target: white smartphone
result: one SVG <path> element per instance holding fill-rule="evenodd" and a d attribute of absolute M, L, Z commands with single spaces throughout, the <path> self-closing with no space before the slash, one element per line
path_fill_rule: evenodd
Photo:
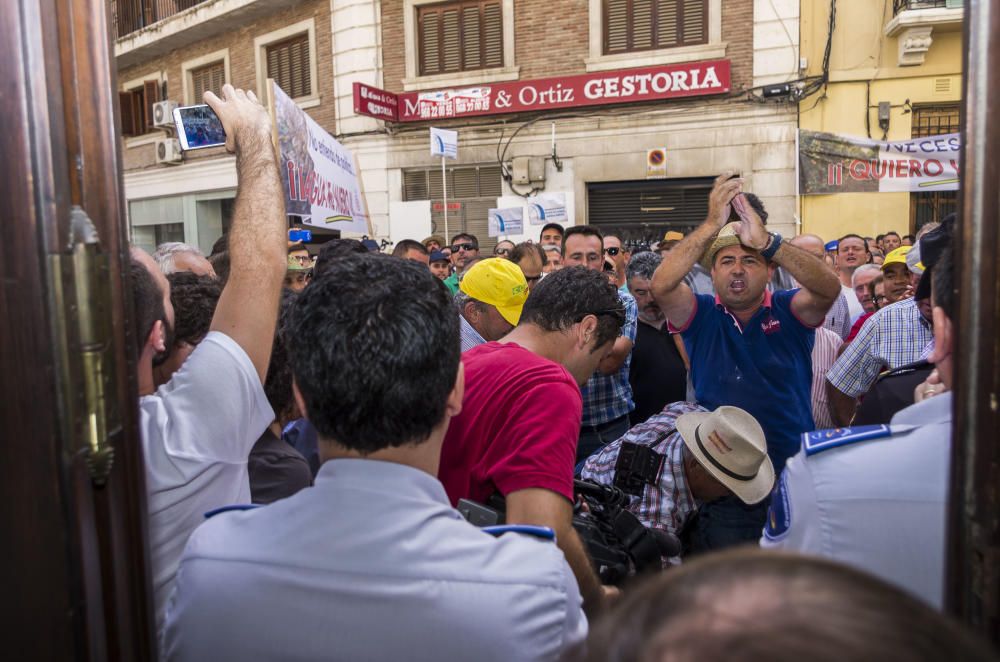
<path fill-rule="evenodd" d="M 217 115 L 207 104 L 175 108 L 173 114 L 178 138 L 182 150 L 189 150 L 220 146 L 225 144 L 226 138 L 225 131 Z"/>

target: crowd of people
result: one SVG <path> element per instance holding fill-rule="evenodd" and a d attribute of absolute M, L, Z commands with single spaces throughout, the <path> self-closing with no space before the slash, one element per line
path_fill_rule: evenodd
<path fill-rule="evenodd" d="M 687 234 L 671 231 L 655 246 L 633 246 L 622 236 L 590 226 L 544 225 L 536 242 L 499 241 L 489 257 L 472 234 L 399 241 L 389 256 L 367 241 L 331 239 L 313 257 L 304 244 L 290 242 L 268 116 L 255 96 L 226 85 L 222 97 L 205 96 L 224 124 L 239 176 L 232 226 L 207 257 L 185 244 L 162 244 L 152 256 L 133 248 L 131 271 L 157 632 L 164 659 L 523 660 L 818 658 L 992 659 L 992 651 L 942 614 L 955 315 L 951 219 L 910 236 L 783 237 L 768 230 L 766 210 L 738 176 L 720 175 L 712 189 L 706 221 Z M 639 573 L 623 585 L 609 585 L 574 522 L 583 507 L 578 480 L 624 493 L 627 509 L 645 528 L 677 539 L 679 546 L 663 550 L 657 574 Z M 464 517 L 472 507 L 498 513 L 500 526 L 478 527 Z"/>

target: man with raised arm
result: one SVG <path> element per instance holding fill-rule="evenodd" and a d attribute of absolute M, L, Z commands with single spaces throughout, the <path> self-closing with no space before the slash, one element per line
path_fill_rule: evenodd
<path fill-rule="evenodd" d="M 235 152 L 238 184 L 229 239 L 230 272 L 213 316 L 209 333 L 167 383 L 154 390 L 153 361 L 173 344 L 166 342 L 174 313 L 169 303 L 169 284 L 149 255 L 134 248 L 131 269 L 137 343 L 141 442 L 144 450 L 152 575 L 158 629 L 162 626 L 165 606 L 173 586 L 180 557 L 188 538 L 210 510 L 235 503 L 250 502 L 247 460 L 251 448 L 274 417 L 262 387 L 269 362 L 287 256 L 284 198 L 272 144 L 269 114 L 252 93 L 240 90 L 224 85 L 221 99 L 207 91 L 204 99 L 218 115 L 225 129 L 227 150 Z"/>
<path fill-rule="evenodd" d="M 691 377 L 697 402 L 709 410 L 728 404 L 749 411 L 762 425 L 775 471 L 780 473 L 786 459 L 798 451 L 800 433 L 814 429 L 811 408 L 812 351 L 815 327 L 822 325 L 827 311 L 841 292 L 837 276 L 814 256 L 783 241 L 780 235 L 768 232 L 759 217 L 740 192 L 744 180 L 724 174 L 717 179 L 710 196 L 708 218 L 681 241 L 654 274 L 651 290 L 671 325 L 682 334 L 691 364 Z M 724 547 L 758 538 L 766 517 L 767 501 L 749 507 L 732 498 L 723 498 L 703 506 L 692 540 L 695 551 Z M 683 279 L 699 259 L 710 271 L 717 296 L 694 295 Z M 802 288 L 771 293 L 766 286 L 776 266 L 784 267 Z M 733 207 L 742 220 L 726 224 Z"/>

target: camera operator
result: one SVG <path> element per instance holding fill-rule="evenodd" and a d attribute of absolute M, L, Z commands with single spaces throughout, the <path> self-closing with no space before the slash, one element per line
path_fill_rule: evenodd
<path fill-rule="evenodd" d="M 615 441 L 588 459 L 581 474 L 581 478 L 621 489 L 629 496 L 629 509 L 646 526 L 679 536 L 701 504 L 733 495 L 746 504 L 759 503 L 770 493 L 774 482 L 774 470 L 766 451 L 766 441 L 760 425 L 750 414 L 736 407 L 723 406 L 711 412 L 696 404 L 682 401 L 670 404 L 643 423 L 632 427 L 625 436 Z"/>
<path fill-rule="evenodd" d="M 461 498 L 484 504 L 498 491 L 506 500 L 506 522 L 551 527 L 575 574 L 589 614 L 599 610 L 605 596 L 616 595 L 615 589 L 602 589 L 584 547 L 572 525 L 574 465 L 583 405 L 580 389 L 612 349 L 626 318 L 615 288 L 602 273 L 575 266 L 555 272 L 538 283 L 523 306 L 518 326 L 501 340 L 478 345 L 463 355 L 467 387 L 462 413 L 453 420 L 442 451 L 440 475 L 453 505 Z"/>

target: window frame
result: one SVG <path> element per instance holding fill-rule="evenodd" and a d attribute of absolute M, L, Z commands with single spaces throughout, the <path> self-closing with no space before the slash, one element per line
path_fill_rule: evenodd
<path fill-rule="evenodd" d="M 438 74 L 419 75 L 419 37 L 418 8 L 425 5 L 437 5 L 448 4 L 440 0 L 404 0 L 404 26 L 405 76 L 402 82 L 404 91 L 414 91 L 454 86 L 483 84 L 515 80 L 519 79 L 520 67 L 515 65 L 514 0 L 501 0 L 503 65 L 499 67 L 495 67 Z"/>
<path fill-rule="evenodd" d="M 182 62 L 182 105 L 194 105 L 203 103 L 203 99 L 194 99 L 194 89 L 192 72 L 221 61 L 224 67 L 224 83 L 232 84 L 229 49 L 227 48 L 216 51 Z"/>
<path fill-rule="evenodd" d="M 605 35 L 605 0 L 589 0 L 589 56 L 585 60 L 586 71 L 590 72 L 671 64 L 711 59 L 721 59 L 726 57 L 727 43 L 722 41 L 722 0 L 706 0 L 707 8 L 707 43 L 698 45 L 676 46 L 607 55 L 604 53 Z"/>
<path fill-rule="evenodd" d="M 293 99 L 301 109 L 305 109 L 317 106 L 321 103 L 321 96 L 319 92 L 318 59 L 316 43 L 315 18 L 309 18 L 262 35 L 257 36 L 254 40 L 254 48 L 258 98 L 264 101 L 267 97 L 267 47 L 289 39 L 303 33 L 308 33 L 310 78 L 311 84 L 310 94 Z"/>
<path fill-rule="evenodd" d="M 631 48 L 615 53 L 608 53 L 610 37 L 607 29 L 610 13 L 610 4 L 613 0 L 602 0 L 602 55 L 640 54 L 645 52 L 672 48 L 702 46 L 707 44 L 709 39 L 708 19 L 710 0 L 699 0 L 703 6 L 703 22 L 705 26 L 704 41 L 696 44 L 679 44 L 672 46 L 663 46 L 653 45 L 647 48 Z M 651 19 L 650 32 L 651 41 L 656 41 L 657 33 L 654 27 L 657 21 L 654 4 L 668 0 L 648 0 L 650 4 Z M 634 36 L 635 13 L 625 19 L 632 24 L 626 27 L 626 33 L 630 28 Z M 632 4 L 634 9 L 635 0 L 623 0 L 624 2 Z M 678 37 L 683 37 L 683 30 L 678 30 Z M 686 0 L 674 0 L 681 3 Z"/>
<path fill-rule="evenodd" d="M 960 101 L 942 101 L 938 102 L 914 103 L 912 107 L 911 120 L 911 138 L 944 135 L 961 131 L 961 114 L 962 110 Z M 938 221 L 952 211 L 957 211 L 959 203 L 958 191 L 933 191 L 929 192 L 909 192 L 909 224 L 910 234 L 914 234 L 922 228 L 923 223 L 918 223 L 926 214 L 926 210 L 930 210 L 932 218 L 923 220 L 927 222 Z M 926 127 L 919 123 L 924 113 L 929 113 L 928 120 L 943 118 L 955 113 L 954 123 L 946 126 L 938 124 L 937 129 L 947 129 L 936 133 L 932 132 L 929 120 Z"/>
<path fill-rule="evenodd" d="M 474 7 L 478 10 L 479 18 L 479 58 L 481 62 L 485 62 L 487 54 L 486 47 L 486 34 L 485 9 L 488 4 L 500 6 L 501 52 L 501 67 L 503 62 L 503 31 L 502 0 L 447 0 L 443 2 L 416 6 L 418 35 L 417 52 L 418 58 L 417 65 L 420 76 L 437 75 L 444 73 L 474 74 L 485 69 L 496 68 L 485 65 L 476 67 L 464 68 L 464 57 L 460 57 L 460 67 L 456 72 L 446 72 L 440 71 L 429 74 L 424 72 L 424 60 L 422 30 L 425 12 L 435 11 L 440 18 L 447 8 L 453 7 L 458 11 L 459 19 L 460 56 L 465 56 L 465 41 L 466 33 L 462 25 L 464 18 L 464 12 L 468 9 Z M 438 37 L 438 50 L 439 60 L 444 58 L 444 32 L 440 22 L 437 27 Z"/>

